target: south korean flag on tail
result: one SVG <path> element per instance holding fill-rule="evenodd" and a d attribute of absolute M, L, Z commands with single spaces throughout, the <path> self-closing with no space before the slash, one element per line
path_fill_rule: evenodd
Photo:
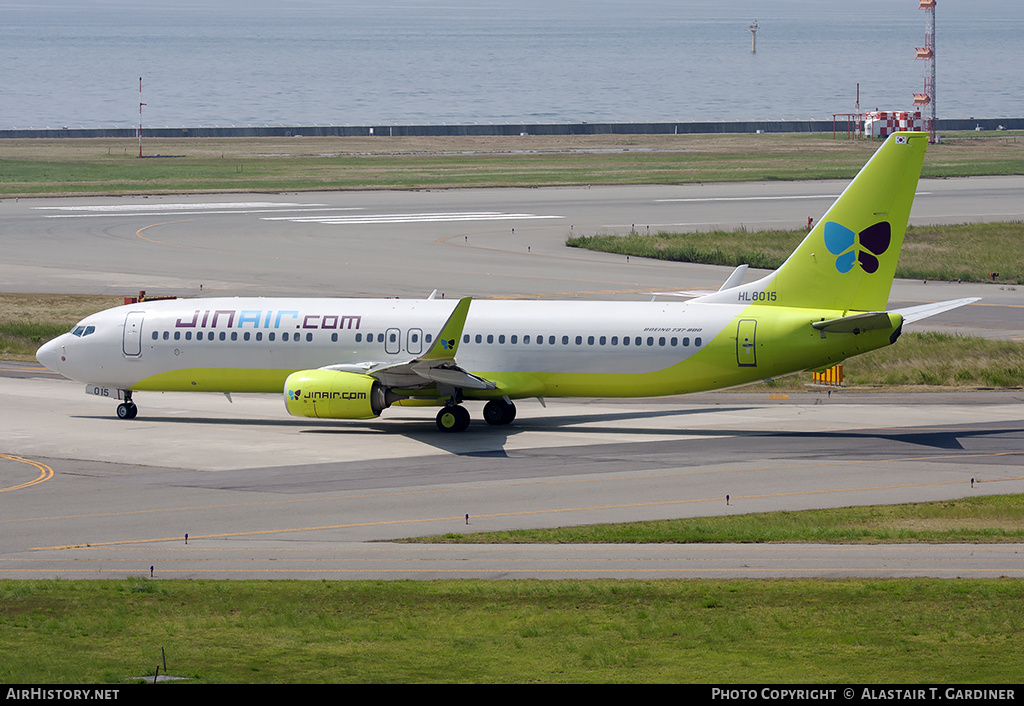
<path fill-rule="evenodd" d="M 897 135 L 895 138 L 895 144 L 901 145 L 900 144 L 904 145 L 908 144 L 908 138 L 904 135 Z"/>

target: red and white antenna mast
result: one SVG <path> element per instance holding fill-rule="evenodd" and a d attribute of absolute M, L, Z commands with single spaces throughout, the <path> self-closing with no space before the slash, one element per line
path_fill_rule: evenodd
<path fill-rule="evenodd" d="M 142 148 L 142 107 L 148 104 L 142 102 L 142 76 L 139 79 L 139 92 L 140 96 L 139 109 L 139 125 L 138 134 L 139 148 L 138 157 L 143 157 Z"/>
<path fill-rule="evenodd" d="M 926 108 L 925 122 L 925 128 L 929 133 L 929 143 L 936 143 L 936 105 L 935 30 L 935 12 L 936 0 L 920 0 L 919 9 L 925 10 L 927 14 L 926 25 L 925 46 L 916 48 L 917 54 L 916 59 L 927 61 L 924 84 L 924 93 L 914 93 L 914 105 Z"/>

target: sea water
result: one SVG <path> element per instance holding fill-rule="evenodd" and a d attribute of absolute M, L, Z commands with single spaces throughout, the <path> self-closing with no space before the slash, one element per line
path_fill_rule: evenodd
<path fill-rule="evenodd" d="M 924 85 L 925 62 L 915 60 L 915 47 L 924 45 L 926 17 L 917 0 L 395 0 L 353 1 L 181 0 L 163 3 L 134 0 L 0 0 L 0 128 L 130 127 L 138 124 L 140 102 L 145 126 L 465 124 L 830 119 L 832 114 L 854 112 L 859 83 L 861 109 L 905 110 Z M 1021 74 L 1024 67 L 1024 4 L 1018 0 L 939 0 L 936 12 L 937 117 L 1022 117 Z M 755 54 L 749 26 L 758 22 Z"/>

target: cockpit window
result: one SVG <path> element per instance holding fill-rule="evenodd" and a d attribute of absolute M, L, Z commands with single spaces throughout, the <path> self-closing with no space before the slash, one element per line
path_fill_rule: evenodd
<path fill-rule="evenodd" d="M 95 332 L 95 326 L 85 326 L 79 325 L 74 328 L 71 332 L 73 336 L 79 337 L 86 336 L 91 334 Z"/>

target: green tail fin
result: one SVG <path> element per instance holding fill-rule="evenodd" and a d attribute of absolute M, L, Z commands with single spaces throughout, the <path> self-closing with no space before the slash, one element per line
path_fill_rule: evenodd
<path fill-rule="evenodd" d="M 886 306 L 918 183 L 928 139 L 928 133 L 898 132 L 889 137 L 820 220 L 797 249 L 776 272 L 768 277 L 771 282 L 764 290 L 774 292 L 767 305 L 861 311 L 882 311 Z"/>

